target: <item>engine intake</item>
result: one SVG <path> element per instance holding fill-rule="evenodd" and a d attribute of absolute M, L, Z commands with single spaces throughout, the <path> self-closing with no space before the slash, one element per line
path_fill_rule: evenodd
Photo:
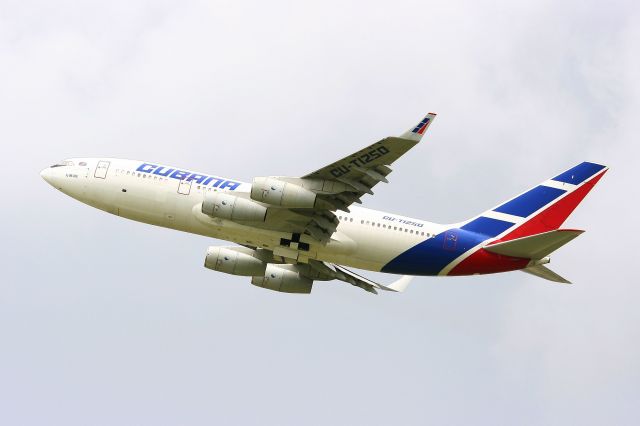
<path fill-rule="evenodd" d="M 279 265 L 270 263 L 266 265 L 265 273 L 260 276 L 252 276 L 251 283 L 259 287 L 281 292 L 306 294 L 310 293 L 313 285 L 313 280 L 302 275 L 297 271 L 295 266 L 291 265 Z"/>
<path fill-rule="evenodd" d="M 267 208 L 252 201 L 232 195 L 220 192 L 206 193 L 201 208 L 202 213 L 212 217 L 234 221 L 255 222 L 264 222 L 267 214 Z"/>
<path fill-rule="evenodd" d="M 255 276 L 265 273 L 266 263 L 259 259 L 254 257 L 255 251 L 249 248 L 235 247 L 209 247 L 206 254 L 204 266 L 210 269 L 234 275 L 247 276 Z"/>
<path fill-rule="evenodd" d="M 301 186 L 270 177 L 255 177 L 252 183 L 250 196 L 253 200 L 272 205 L 290 208 L 313 208 L 316 204 L 316 193 Z"/>

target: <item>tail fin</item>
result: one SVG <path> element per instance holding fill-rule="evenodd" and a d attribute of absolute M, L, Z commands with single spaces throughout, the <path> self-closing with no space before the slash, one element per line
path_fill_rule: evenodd
<path fill-rule="evenodd" d="M 499 205 L 468 222 L 465 228 L 480 221 L 491 223 L 491 226 L 505 230 L 496 242 L 507 241 L 542 233 L 558 229 L 604 174 L 609 169 L 605 166 L 588 162 L 583 162 L 568 170 L 515 197 Z"/>
<path fill-rule="evenodd" d="M 479 273 L 492 273 L 522 269 L 533 274 L 554 281 L 565 282 L 565 280 L 546 268 L 540 267 L 545 256 L 577 236 L 581 231 L 562 230 L 558 229 L 609 168 L 599 164 L 584 162 L 497 206 L 469 220 L 456 225 L 462 231 L 466 231 L 467 245 L 479 249 L 467 251 L 440 270 L 439 275 L 467 275 Z M 453 231 L 452 236 L 454 249 L 458 238 Z M 535 259 L 542 255 L 543 259 Z"/>

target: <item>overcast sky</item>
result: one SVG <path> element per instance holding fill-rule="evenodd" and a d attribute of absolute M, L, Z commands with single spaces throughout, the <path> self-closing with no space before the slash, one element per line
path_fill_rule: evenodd
<path fill-rule="evenodd" d="M 639 424 L 640 397 L 640 289 L 634 264 L 638 261 L 638 138 L 640 55 L 640 13 L 636 2 L 556 1 L 501 2 L 453 1 L 318 2 L 176 1 L 50 1 L 0 0 L 0 139 L 3 149 L 0 269 L 0 423 L 9 425 L 246 424 L 280 425 L 563 424 Z M 576 284 L 564 287 L 518 272 L 494 276 L 450 278 L 416 278 L 405 294 L 375 296 L 340 282 L 318 283 L 310 296 L 280 294 L 251 286 L 248 279 L 214 272 L 201 267 L 207 246 L 226 243 L 128 221 L 85 206 L 53 189 L 38 176 L 41 169 L 61 159 L 76 156 L 114 156 L 170 164 L 246 181 L 260 175 L 303 175 L 386 136 L 401 133 L 430 110 L 439 113 L 424 142 L 395 164 L 390 183 L 364 199 L 365 206 L 434 221 L 455 222 L 473 215 L 586 159 L 612 168 L 566 224 L 589 231 L 553 255 L 552 268 Z M 387 283 L 395 277 L 367 274 Z"/>

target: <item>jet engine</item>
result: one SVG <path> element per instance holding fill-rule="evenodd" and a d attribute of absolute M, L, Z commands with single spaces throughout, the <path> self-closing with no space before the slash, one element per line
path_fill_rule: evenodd
<path fill-rule="evenodd" d="M 268 263 L 266 266 L 264 273 L 259 276 L 252 276 L 251 283 L 259 287 L 281 292 L 294 293 L 302 293 L 307 294 L 311 292 L 313 280 L 300 274 L 294 265 L 281 265 Z"/>
<path fill-rule="evenodd" d="M 315 192 L 298 185 L 280 180 L 272 177 L 255 177 L 252 183 L 251 190 L 251 199 L 268 204 L 290 208 L 312 208 L 315 206 L 317 197 Z"/>
<path fill-rule="evenodd" d="M 260 275 L 265 273 L 266 263 L 256 257 L 257 252 L 249 248 L 233 246 L 234 247 L 209 247 L 206 254 L 204 266 L 210 269 L 234 275 L 247 276 L 253 276 Z"/>
<path fill-rule="evenodd" d="M 267 208 L 255 202 L 229 194 L 218 192 L 210 192 L 205 195 L 202 205 L 202 213 L 212 217 L 234 221 L 247 222 L 264 222 L 267 214 Z"/>

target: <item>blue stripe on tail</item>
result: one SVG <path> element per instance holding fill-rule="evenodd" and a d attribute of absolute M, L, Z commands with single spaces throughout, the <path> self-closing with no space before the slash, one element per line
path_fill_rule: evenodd
<path fill-rule="evenodd" d="M 584 162 L 568 170 L 552 179 L 553 180 L 566 183 L 577 185 L 583 182 L 599 172 L 600 171 L 605 168 L 605 166 L 593 163 L 588 162 Z"/>
<path fill-rule="evenodd" d="M 494 209 L 494 211 L 522 217 L 526 217 L 538 210 L 559 197 L 567 191 L 541 185 L 534 188 L 510 201 L 509 201 Z"/>

